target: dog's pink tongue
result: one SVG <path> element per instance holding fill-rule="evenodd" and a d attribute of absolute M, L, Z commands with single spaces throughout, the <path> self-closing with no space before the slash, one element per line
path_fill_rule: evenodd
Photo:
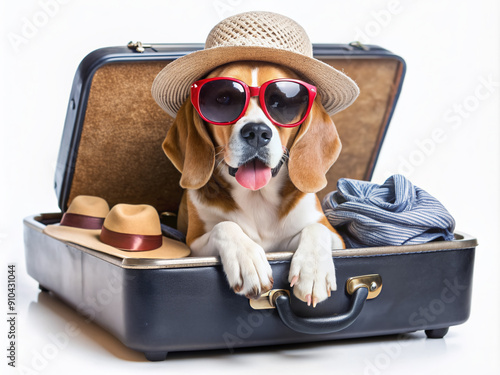
<path fill-rule="evenodd" d="M 240 185 L 244 187 L 255 191 L 260 189 L 267 185 L 270 180 L 272 176 L 271 168 L 267 167 L 265 164 L 258 160 L 253 160 L 239 167 L 235 175 L 236 180 Z"/>

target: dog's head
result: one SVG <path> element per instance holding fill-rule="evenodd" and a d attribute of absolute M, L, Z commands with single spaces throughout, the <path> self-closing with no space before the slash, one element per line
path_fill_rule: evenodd
<path fill-rule="evenodd" d="M 243 115 L 233 125 L 215 125 L 202 119 L 189 100 L 183 104 L 163 144 L 164 151 L 175 166 L 182 174 L 180 184 L 185 189 L 200 189 L 210 180 L 216 166 L 219 173 L 227 173 L 228 178 L 235 178 L 240 185 L 253 190 L 257 190 L 264 187 L 272 177 L 276 176 L 288 159 L 288 172 L 291 180 L 298 189 L 304 192 L 317 192 L 327 185 L 325 174 L 338 157 L 342 146 L 333 122 L 323 108 L 319 96 L 317 96 L 307 117 L 299 126 L 293 127 L 276 126 L 266 115 L 261 107 L 257 97 L 252 97 Z M 290 70 L 270 63 L 237 62 L 222 66 L 212 71 L 206 78 L 221 77 L 236 78 L 251 87 L 257 87 L 271 80 L 281 78 L 301 79 Z"/>

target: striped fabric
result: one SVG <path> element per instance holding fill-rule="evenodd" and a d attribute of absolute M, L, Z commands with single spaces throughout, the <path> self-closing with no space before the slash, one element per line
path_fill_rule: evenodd
<path fill-rule="evenodd" d="M 338 190 L 328 194 L 322 202 L 323 209 L 329 221 L 342 236 L 348 248 L 371 246 L 418 244 L 436 240 L 452 240 L 455 223 L 453 218 L 440 202 L 423 190 L 415 186 L 402 175 L 394 175 L 387 179 L 383 185 L 351 179 L 339 179 L 337 186 Z"/>
<path fill-rule="evenodd" d="M 162 235 L 169 238 L 185 243 L 186 243 L 186 238 L 184 234 L 180 231 L 171 227 L 166 225 L 166 224 L 161 223 L 161 227 Z"/>

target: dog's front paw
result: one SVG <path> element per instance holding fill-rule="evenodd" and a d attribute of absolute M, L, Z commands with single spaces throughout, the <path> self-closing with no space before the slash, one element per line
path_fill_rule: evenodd
<path fill-rule="evenodd" d="M 270 290 L 273 284 L 272 271 L 269 263 L 266 258 L 264 250 L 258 245 L 251 242 L 234 244 L 232 250 L 231 248 L 226 251 L 221 252 L 221 259 L 229 284 L 237 294 L 243 295 L 249 298 L 256 298 L 261 294 Z"/>
<path fill-rule="evenodd" d="M 334 266 L 331 256 L 327 259 L 325 258 L 321 260 L 313 255 L 296 254 L 292 261 L 289 277 L 290 286 L 293 287 L 294 295 L 299 299 L 314 307 L 319 303 L 331 296 L 331 291 L 336 291 L 336 282 Z"/>
<path fill-rule="evenodd" d="M 236 293 L 251 298 L 257 298 L 261 294 L 271 290 L 273 285 L 272 270 L 263 249 L 242 232 L 238 226 L 238 229 L 232 228 L 231 234 L 236 236 L 233 241 L 229 241 L 223 246 L 219 252 L 224 270 L 230 286 Z"/>
<path fill-rule="evenodd" d="M 336 291 L 336 282 L 335 271 L 331 251 L 332 243 L 331 232 L 321 224 L 317 224 L 321 226 L 313 225 L 304 229 L 302 233 L 300 244 L 292 259 L 288 281 L 293 288 L 294 295 L 299 299 L 314 307 L 319 303 L 331 296 L 331 291 Z"/>

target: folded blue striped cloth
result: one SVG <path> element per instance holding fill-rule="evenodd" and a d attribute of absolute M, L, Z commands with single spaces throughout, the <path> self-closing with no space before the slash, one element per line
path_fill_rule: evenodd
<path fill-rule="evenodd" d="M 401 175 L 393 175 L 385 181 L 383 185 L 351 179 L 340 179 L 337 184 L 337 191 L 330 193 L 323 199 L 322 206 L 327 218 L 343 238 L 348 248 L 371 246 L 397 245 L 426 243 L 435 240 L 452 240 L 455 223 L 454 219 L 441 203 L 425 191 L 413 185 L 408 179 Z"/>

